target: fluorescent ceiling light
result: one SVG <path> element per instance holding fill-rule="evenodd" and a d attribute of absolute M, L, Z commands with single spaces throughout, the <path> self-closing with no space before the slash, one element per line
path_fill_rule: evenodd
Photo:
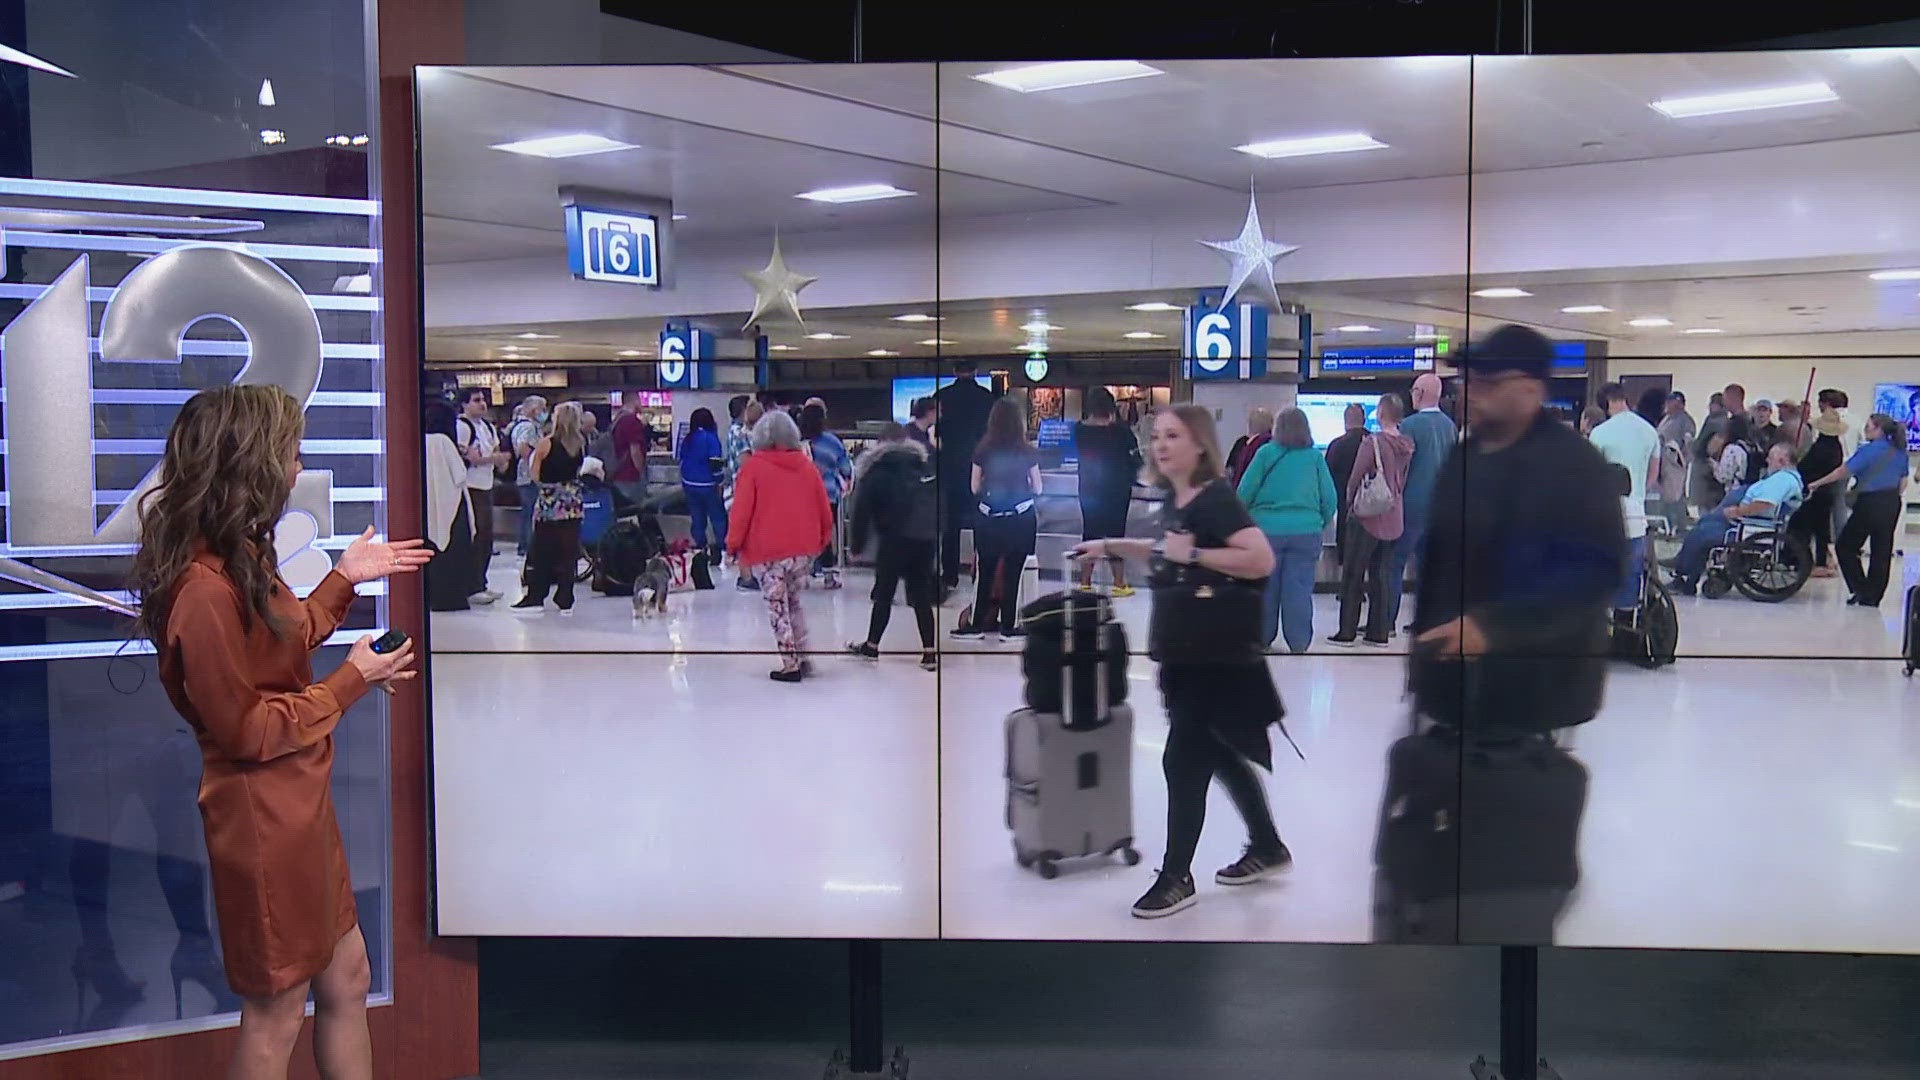
<path fill-rule="evenodd" d="M 1671 118 L 1680 119 L 1839 101 L 1837 93 L 1825 82 L 1806 83 L 1704 95 L 1662 99 L 1651 102 L 1650 107 Z"/>
<path fill-rule="evenodd" d="M 1643 328 L 1652 328 L 1665 327 L 1673 325 L 1669 318 L 1654 316 L 1637 318 L 1630 320 L 1628 325 Z"/>
<path fill-rule="evenodd" d="M 687 215 L 682 213 L 673 213 L 670 220 L 677 221 L 682 221 L 687 219 Z"/>
<path fill-rule="evenodd" d="M 1150 340 L 1163 339 L 1166 335 L 1143 330 L 1124 333 L 1123 337 L 1132 340 Z"/>
<path fill-rule="evenodd" d="M 1023 93 L 1041 92 L 1163 75 L 1163 70 L 1132 60 L 1087 60 L 1036 64 L 973 75 L 973 79 L 999 87 Z"/>
<path fill-rule="evenodd" d="M 1609 313 L 1611 309 L 1602 305 L 1592 304 L 1594 305 L 1580 305 L 1561 308 L 1561 313 L 1570 314 L 1596 314 Z"/>
<path fill-rule="evenodd" d="M 921 340 L 917 344 L 924 346 L 931 347 L 948 346 L 958 344 L 955 340 L 937 338 Z"/>
<path fill-rule="evenodd" d="M 1348 133 L 1261 141 L 1234 147 L 1237 151 L 1266 159 L 1275 159 L 1352 152 L 1386 148 L 1386 144 L 1364 133 Z"/>
<path fill-rule="evenodd" d="M 1363 324 L 1352 324 L 1341 326 L 1336 328 L 1337 332 L 1346 333 L 1377 333 L 1381 332 L 1379 327 Z"/>
<path fill-rule="evenodd" d="M 274 107 L 277 103 L 271 78 L 263 79 L 257 98 L 258 104 L 264 107 Z"/>
<path fill-rule="evenodd" d="M 1473 295 L 1477 297 L 1492 299 L 1522 298 L 1534 295 L 1523 289 L 1515 287 L 1493 287 L 1475 291 Z"/>
<path fill-rule="evenodd" d="M 559 159 L 639 148 L 634 144 L 629 144 L 591 133 L 575 133 L 493 144 L 491 148 L 512 153 L 554 159 Z"/>
<path fill-rule="evenodd" d="M 848 340 L 849 335 L 843 335 L 826 332 L 815 332 L 804 336 L 810 340 L 823 341 Z"/>
<path fill-rule="evenodd" d="M 549 340 L 557 338 L 557 335 L 542 334 L 537 332 L 529 331 L 515 335 L 516 338 L 524 340 Z"/>
<path fill-rule="evenodd" d="M 867 351 L 866 355 L 872 357 L 893 357 L 901 355 L 897 352 L 885 349 L 874 349 Z"/>
<path fill-rule="evenodd" d="M 287 140 L 287 135 L 283 130 L 275 129 L 263 129 L 258 132 L 258 137 L 261 143 L 268 145 L 277 145 L 284 144 Z"/>
<path fill-rule="evenodd" d="M 633 349 L 619 351 L 618 355 L 622 357 L 640 357 L 645 355 L 644 351 Z"/>
<path fill-rule="evenodd" d="M 1044 353 L 1050 348 L 1045 341 L 1029 341 L 1014 348 L 1013 352 L 1021 354 Z"/>
<path fill-rule="evenodd" d="M 1128 305 L 1126 309 L 1130 311 L 1159 313 L 1183 310 L 1177 305 L 1161 301 L 1154 301 Z"/>
<path fill-rule="evenodd" d="M 1870 280 L 1879 281 L 1903 281 L 1920 280 L 1920 269 L 1897 269 L 1876 272 L 1869 274 Z"/>
<path fill-rule="evenodd" d="M 920 323 L 940 321 L 940 317 L 921 313 L 909 313 L 891 317 L 892 321 L 897 321 L 907 323 Z"/>
<path fill-rule="evenodd" d="M 1063 327 L 1042 321 L 1031 321 L 1017 328 L 1030 334 L 1037 334 L 1062 330 Z"/>
<path fill-rule="evenodd" d="M 1707 335 L 1724 333 L 1724 330 L 1720 328 L 1688 328 L 1682 332 L 1687 335 Z"/>
<path fill-rule="evenodd" d="M 783 352 L 798 351 L 798 347 L 787 344 L 775 344 L 769 346 L 769 352 Z"/>
<path fill-rule="evenodd" d="M 801 193 L 796 198 L 832 204 L 846 204 L 910 196 L 917 193 L 882 183 L 873 183 L 815 190 Z"/>

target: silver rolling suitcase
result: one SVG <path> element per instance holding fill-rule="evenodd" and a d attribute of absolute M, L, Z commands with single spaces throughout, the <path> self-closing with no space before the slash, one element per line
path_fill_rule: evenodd
<path fill-rule="evenodd" d="M 1133 844 L 1131 782 L 1134 718 L 1130 705 L 1108 703 L 1106 661 L 1103 654 L 1096 672 L 1096 705 L 1094 717 L 1077 717 L 1069 672 L 1067 693 L 1062 694 L 1062 713 L 1041 713 L 1024 707 L 1006 718 L 1006 824 L 1012 832 L 1017 863 L 1049 879 L 1057 877 L 1059 860 L 1118 854 L 1131 866 L 1141 859 Z M 1071 626 L 1074 597 L 1071 570 L 1066 580 L 1069 608 L 1062 613 Z M 1075 633 L 1064 633 L 1067 662 L 1071 664 Z M 1089 602 L 1105 603 L 1104 598 L 1089 598 Z"/>

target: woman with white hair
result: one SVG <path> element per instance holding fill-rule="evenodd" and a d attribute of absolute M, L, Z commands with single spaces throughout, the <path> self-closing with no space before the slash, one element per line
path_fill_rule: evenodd
<path fill-rule="evenodd" d="M 807 629 L 798 593 L 806 587 L 813 558 L 829 545 L 834 518 L 823 480 L 810 454 L 803 451 L 799 427 L 785 410 L 771 410 L 752 429 L 752 450 L 739 471 L 726 536 L 727 553 L 756 579 L 769 608 L 770 621 L 782 663 L 769 677 L 779 682 L 799 682 L 811 669 L 806 659 Z"/>

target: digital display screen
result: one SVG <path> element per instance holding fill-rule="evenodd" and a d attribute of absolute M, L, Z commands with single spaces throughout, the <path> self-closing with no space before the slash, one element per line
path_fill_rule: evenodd
<path fill-rule="evenodd" d="M 916 400 L 933 395 L 937 391 L 939 379 L 930 377 L 901 377 L 892 379 L 892 420 L 904 424 L 912 420 L 912 406 Z"/>
<path fill-rule="evenodd" d="M 1357 404 L 1365 411 L 1367 429 L 1376 430 L 1378 425 L 1375 416 L 1379 399 L 1379 394 L 1325 393 L 1302 393 L 1297 396 L 1296 405 L 1307 416 L 1316 446 L 1323 449 L 1347 431 L 1345 416 L 1348 406 Z"/>
<path fill-rule="evenodd" d="M 1920 384 L 1902 383 L 1882 383 L 1875 387 L 1874 412 L 1886 415 L 1903 425 L 1906 433 L 1906 448 L 1911 452 L 1920 452 Z"/>

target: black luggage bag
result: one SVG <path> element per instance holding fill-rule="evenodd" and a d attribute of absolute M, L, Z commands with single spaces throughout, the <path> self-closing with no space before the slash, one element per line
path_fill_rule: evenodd
<path fill-rule="evenodd" d="M 1069 716 L 1075 724 L 1104 720 L 1104 708 L 1126 702 L 1128 645 L 1124 627 L 1114 617 L 1111 601 L 1101 594 L 1071 587 L 1070 578 L 1067 589 L 1034 599 L 1021 610 L 1021 623 L 1027 634 L 1021 658 L 1026 704 L 1036 712 Z M 1103 697 L 1100 684 L 1103 674 L 1106 684 Z"/>
<path fill-rule="evenodd" d="M 1375 940 L 1445 943 L 1499 939 L 1514 944 L 1550 944 L 1553 923 L 1579 878 L 1577 841 L 1588 793 L 1588 769 L 1545 735 L 1466 743 L 1451 729 L 1434 728 L 1398 740 L 1390 750 L 1386 786 L 1376 838 Z"/>
<path fill-rule="evenodd" d="M 1908 589 L 1905 601 L 1903 643 L 1904 674 L 1910 678 L 1916 670 L 1920 670 L 1920 584 Z"/>
<path fill-rule="evenodd" d="M 657 521 L 647 516 L 623 518 L 607 529 L 599 541 L 595 555 L 595 570 L 592 586 L 596 592 L 609 596 L 632 596 L 635 582 L 653 556 L 665 550 L 664 535 Z"/>

